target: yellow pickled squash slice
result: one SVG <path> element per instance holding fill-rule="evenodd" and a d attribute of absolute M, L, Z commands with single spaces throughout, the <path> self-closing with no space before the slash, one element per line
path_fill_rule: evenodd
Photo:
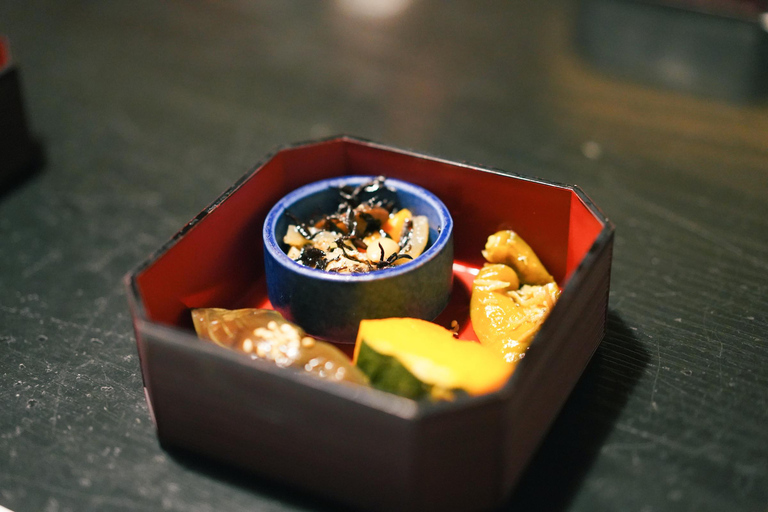
<path fill-rule="evenodd" d="M 510 230 L 504 230 L 493 234 L 488 237 L 485 249 L 482 253 L 488 263 L 498 263 L 507 265 L 515 270 L 522 284 L 541 285 L 554 282 L 554 279 L 541 262 L 531 247 L 516 233 Z"/>
<path fill-rule="evenodd" d="M 389 318 L 361 321 L 355 349 L 354 362 L 368 377 L 372 386 L 410 398 L 416 399 L 427 396 L 436 399 L 452 398 L 454 390 L 462 390 L 471 395 L 477 395 L 496 391 L 504 385 L 512 371 L 512 367 L 507 364 L 494 353 L 476 342 L 455 340 L 452 332 L 436 324 L 423 320 L 411 318 Z"/>
<path fill-rule="evenodd" d="M 470 316 L 473 328 L 481 344 L 499 355 L 508 363 L 515 363 L 524 357 L 526 351 L 536 333 L 559 297 L 560 291 L 556 283 L 552 282 L 542 285 L 524 285 L 518 288 L 519 284 L 517 274 L 512 268 L 502 264 L 491 264 L 482 268 L 474 280 L 470 303 Z"/>
<path fill-rule="evenodd" d="M 251 356 L 251 358 L 270 361 L 280 367 L 293 367 L 325 380 L 353 382 L 359 384 L 367 384 L 367 379 L 363 373 L 353 365 L 347 356 L 331 344 L 315 340 L 307 335 L 300 327 L 284 319 L 281 314 L 275 311 L 262 309 L 246 309 L 230 310 L 219 308 L 198 308 L 191 311 L 195 330 L 200 338 Z"/>

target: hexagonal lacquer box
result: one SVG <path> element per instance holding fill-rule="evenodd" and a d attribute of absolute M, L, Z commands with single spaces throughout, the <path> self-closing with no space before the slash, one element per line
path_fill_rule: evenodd
<path fill-rule="evenodd" d="M 172 239 L 125 278 L 148 402 L 162 444 L 204 454 L 248 471 L 342 503 L 371 510 L 482 510 L 503 503 L 605 334 L 614 227 L 580 189 L 494 169 L 444 160 L 341 135 L 331 139 L 288 146 L 270 155 L 186 225 Z M 268 210 L 283 196 L 304 184 L 339 175 L 383 175 L 426 187 L 446 204 L 454 220 L 454 287 L 451 302 L 436 322 L 458 321 L 460 339 L 476 339 L 468 316 L 472 278 L 483 264 L 481 253 L 488 235 L 500 229 L 515 229 L 532 247 L 563 289 L 560 298 L 507 384 L 500 391 L 480 396 L 458 396 L 452 401 L 415 401 L 366 387 L 327 382 L 289 368 L 279 368 L 197 339 L 188 312 L 195 307 L 270 308 L 265 285 L 262 227 Z"/>

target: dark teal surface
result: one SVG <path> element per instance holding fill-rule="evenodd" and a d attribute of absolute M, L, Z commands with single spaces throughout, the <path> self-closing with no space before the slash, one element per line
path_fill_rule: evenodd
<path fill-rule="evenodd" d="M 15 512 L 128 510 L 241 511 L 336 510 L 336 506 L 183 454 L 165 452 L 157 442 L 144 399 L 137 354 L 121 278 L 276 145 L 345 132 L 457 160 L 466 160 L 581 186 L 616 225 L 608 333 L 505 510 L 766 511 L 768 502 L 768 108 L 765 104 L 732 104 L 617 80 L 581 60 L 574 47 L 578 2 L 550 0 L 540 2 L 401 0 L 405 10 L 392 17 L 371 19 L 350 6 L 367 2 L 234 1 L 230 2 L 40 2 L 0 2 L 0 33 L 8 35 L 20 71 L 30 125 L 45 146 L 47 165 L 27 182 L 0 194 L 0 505 Z M 684 58 L 672 55 L 664 62 L 672 72 L 696 81 Z"/>

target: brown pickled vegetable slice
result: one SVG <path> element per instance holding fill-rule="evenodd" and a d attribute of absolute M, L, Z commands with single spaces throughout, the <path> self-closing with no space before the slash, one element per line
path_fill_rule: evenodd
<path fill-rule="evenodd" d="M 219 308 L 194 308 L 191 313 L 196 332 L 200 338 L 249 355 L 253 358 L 271 361 L 280 367 L 291 367 L 300 369 L 317 377 L 327 380 L 367 384 L 367 377 L 357 368 L 353 366 L 349 358 L 331 344 L 315 340 L 307 335 L 300 327 L 284 319 L 281 314 L 275 311 L 262 309 L 246 309 L 230 310 Z"/>

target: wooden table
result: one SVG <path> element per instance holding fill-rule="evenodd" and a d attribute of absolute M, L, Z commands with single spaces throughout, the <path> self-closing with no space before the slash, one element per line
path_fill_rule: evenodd
<path fill-rule="evenodd" d="M 617 225 L 607 335 L 506 507 L 517 510 L 767 510 L 768 487 L 768 106 L 690 94 L 619 79 L 589 63 L 576 49 L 578 3 L 569 1 L 452 3 L 424 0 L 390 2 L 240 2 L 7 2 L 0 5 L 0 34 L 8 35 L 22 78 L 30 123 L 45 148 L 46 162 L 40 172 L 0 196 L 0 505 L 13 511 L 166 510 L 336 510 L 336 505 L 186 454 L 166 452 L 158 443 L 146 408 L 136 350 L 121 278 L 276 145 L 342 133 L 581 186 Z"/>

